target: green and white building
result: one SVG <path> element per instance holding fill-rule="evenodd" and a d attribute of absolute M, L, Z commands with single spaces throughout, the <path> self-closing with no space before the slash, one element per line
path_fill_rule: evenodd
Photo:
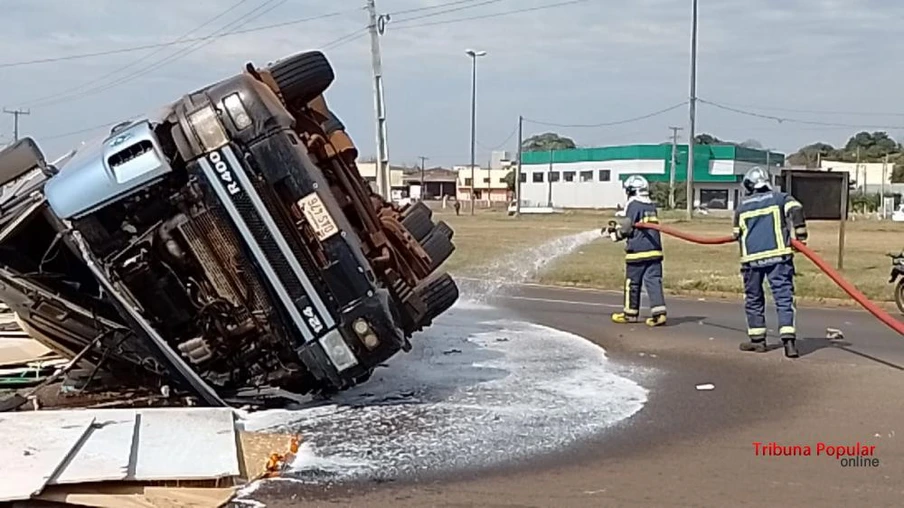
<path fill-rule="evenodd" d="M 631 174 L 641 174 L 651 182 L 669 182 L 672 156 L 672 144 L 655 145 L 634 145 L 585 148 L 547 152 L 523 152 L 521 182 L 522 204 L 526 206 L 553 206 L 559 208 L 600 209 L 615 208 L 626 201 L 622 183 Z M 772 174 L 777 175 L 784 162 L 785 154 L 729 145 L 695 145 L 693 174 L 695 206 L 705 205 L 711 209 L 733 210 L 739 199 L 743 174 L 754 166 L 769 167 Z M 688 150 L 687 145 L 676 145 L 675 187 L 686 186 Z"/>

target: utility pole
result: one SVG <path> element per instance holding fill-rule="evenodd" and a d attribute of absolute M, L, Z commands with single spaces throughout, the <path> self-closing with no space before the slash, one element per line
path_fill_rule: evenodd
<path fill-rule="evenodd" d="M 669 128 L 673 131 L 672 140 L 671 161 L 669 183 L 669 208 L 673 210 L 676 206 L 675 191 L 675 175 L 677 162 L 676 159 L 678 133 L 682 128 L 673 126 Z"/>
<path fill-rule="evenodd" d="M 883 164 L 881 185 L 880 188 L 881 210 L 883 221 L 886 217 L 887 211 L 885 199 L 885 187 L 887 175 L 887 170 L 889 158 L 889 154 L 886 154 L 885 159 Z"/>
<path fill-rule="evenodd" d="M 421 200 L 425 199 L 425 162 L 428 158 L 423 156 L 419 156 L 421 163 L 420 167 L 421 171 L 421 176 L 420 183 L 421 187 L 420 194 L 420 198 Z"/>
<path fill-rule="evenodd" d="M 522 148 L 523 140 L 523 116 L 519 115 L 518 122 L 518 151 L 517 166 L 515 178 L 516 209 L 515 214 L 516 217 L 520 217 L 522 196 L 521 193 L 522 156 L 523 152 Z"/>
<path fill-rule="evenodd" d="M 688 219 L 693 217 L 694 196 L 693 177 L 695 163 L 694 152 L 695 137 L 696 95 L 697 45 L 698 0 L 692 0 L 692 29 L 691 52 L 690 87 L 689 110 L 689 129 L 688 152 L 687 175 L 687 209 Z"/>
<path fill-rule="evenodd" d="M 861 192 L 865 193 L 865 181 L 866 179 L 865 174 L 864 170 L 864 179 L 861 183 L 859 179 L 860 175 L 860 168 L 861 164 L 860 153 L 860 148 L 858 145 L 856 153 L 856 175 L 855 177 L 861 189 Z"/>
<path fill-rule="evenodd" d="M 21 109 L 11 110 L 4 108 L 3 113 L 14 115 L 14 142 L 17 142 L 19 138 L 19 117 L 22 115 L 30 115 L 30 111 Z"/>
<path fill-rule="evenodd" d="M 376 136 L 377 152 L 376 173 L 377 192 L 388 202 L 391 198 L 388 152 L 386 140 L 386 120 L 383 85 L 381 55 L 379 37 L 383 32 L 386 23 L 390 17 L 376 14 L 375 0 L 367 0 L 366 6 L 369 17 L 369 29 L 371 41 L 372 65 L 373 70 L 376 125 Z"/>
<path fill-rule="evenodd" d="M 553 149 L 550 148 L 548 152 L 549 161 L 548 166 L 547 183 L 548 181 L 548 197 L 547 206 L 551 208 L 552 206 L 552 184 L 553 162 Z"/>

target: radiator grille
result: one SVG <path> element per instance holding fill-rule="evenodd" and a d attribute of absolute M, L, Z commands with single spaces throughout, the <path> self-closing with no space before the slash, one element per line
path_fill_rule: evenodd
<path fill-rule="evenodd" d="M 240 250 L 239 241 L 222 217 L 214 211 L 205 210 L 180 226 L 181 231 L 204 270 L 208 279 L 220 296 L 240 308 L 249 306 L 252 311 L 268 312 L 269 308 L 263 288 Z"/>

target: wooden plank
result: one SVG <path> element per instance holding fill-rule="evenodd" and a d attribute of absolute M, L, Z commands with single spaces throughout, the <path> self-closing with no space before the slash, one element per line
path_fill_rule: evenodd
<path fill-rule="evenodd" d="M 48 484 L 58 485 L 88 482 L 117 481 L 124 480 L 128 474 L 136 428 L 136 410 L 110 412 L 98 411 L 87 412 L 94 415 L 95 421 L 89 434 L 80 447 L 74 451 L 69 462 L 64 467 Z"/>
<path fill-rule="evenodd" d="M 45 485 L 55 474 L 73 450 L 87 434 L 94 420 L 92 414 L 75 414 L 68 412 L 49 411 L 47 412 L 20 412 L 0 415 L 0 480 L 0 502 L 28 499 L 41 492 Z"/>
<path fill-rule="evenodd" d="M 231 408 L 170 408 L 164 409 L 143 409 L 139 411 L 136 453 L 133 457 L 134 463 L 134 472 L 129 474 L 127 479 L 137 481 L 164 480 L 191 480 L 214 479 L 240 475 L 234 416 Z"/>

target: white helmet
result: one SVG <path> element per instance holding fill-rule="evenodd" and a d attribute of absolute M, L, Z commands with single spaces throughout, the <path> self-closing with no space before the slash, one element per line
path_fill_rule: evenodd
<path fill-rule="evenodd" d="M 755 166 L 746 173 L 743 179 L 743 185 L 747 192 L 751 193 L 755 190 L 762 189 L 771 189 L 770 179 L 768 174 L 765 170 L 758 166 Z"/>
<path fill-rule="evenodd" d="M 648 195 L 649 189 L 649 183 L 643 176 L 637 175 L 632 175 L 625 180 L 623 185 L 628 196 L 639 195 L 643 196 Z"/>

